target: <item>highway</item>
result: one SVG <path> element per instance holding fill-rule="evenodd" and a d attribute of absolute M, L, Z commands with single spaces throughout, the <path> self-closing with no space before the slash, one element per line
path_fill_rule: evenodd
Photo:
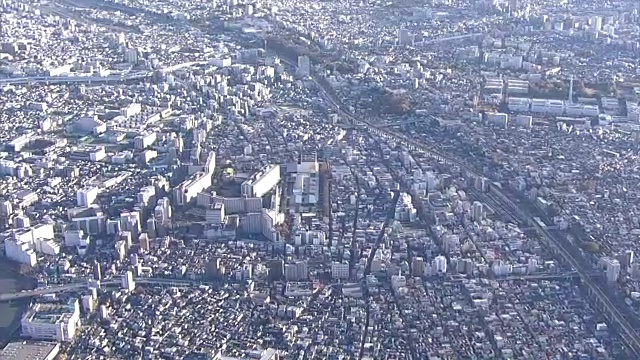
<path fill-rule="evenodd" d="M 151 76 L 152 72 L 139 72 L 123 75 L 95 76 L 36 76 L 26 77 L 6 78 L 0 79 L 0 85 L 9 85 L 32 84 L 42 83 L 49 84 L 64 84 L 87 83 L 98 83 L 121 82 L 132 80 L 143 79 Z"/>
<path fill-rule="evenodd" d="M 77 291 L 88 287 L 88 283 L 86 279 L 85 279 L 69 284 L 52 286 L 48 287 L 11 293 L 6 293 L 0 294 L 0 302 L 4 302 L 26 298 L 69 291 Z M 171 286 L 176 287 L 189 287 L 203 285 L 207 285 L 207 281 L 201 281 L 177 279 L 159 278 L 136 278 L 135 281 L 138 284 Z M 118 280 L 111 280 L 101 281 L 100 284 L 103 287 L 120 286 L 122 280 L 116 279 Z"/>
<path fill-rule="evenodd" d="M 566 243 L 559 239 L 556 234 L 551 234 L 549 229 L 543 228 L 533 220 L 533 216 L 522 211 L 503 191 L 500 187 L 492 184 L 490 190 L 484 199 L 489 199 L 498 210 L 502 209 L 504 214 L 511 217 L 517 216 L 514 220 L 519 220 L 534 228 L 544 241 L 557 250 L 558 254 L 577 271 L 581 279 L 598 301 L 604 314 L 612 324 L 616 327 L 628 349 L 635 359 L 640 359 L 640 339 L 631 322 L 638 323 L 637 315 L 630 314 L 630 309 L 622 303 L 622 307 L 626 308 L 625 314 L 617 307 L 621 304 L 614 300 L 609 292 L 604 291 L 601 284 L 595 281 L 590 271 L 585 268 L 583 259 L 576 259 L 576 253 L 569 250 Z M 318 87 L 328 103 L 332 107 L 345 119 L 350 121 L 354 125 L 364 127 L 373 134 L 402 144 L 410 150 L 418 150 L 435 159 L 445 164 L 456 166 L 468 177 L 473 178 L 484 177 L 462 161 L 442 153 L 436 149 L 406 136 L 376 125 L 367 120 L 359 118 L 347 111 L 334 94 L 327 82 L 322 79 L 314 71 L 312 79 Z M 292 65 L 289 61 L 282 59 Z"/>
<path fill-rule="evenodd" d="M 0 79 L 0 86 L 5 85 L 36 84 L 40 83 L 51 84 L 67 84 L 90 83 L 98 84 L 99 83 L 108 83 L 123 82 L 131 80 L 138 80 L 148 78 L 153 75 L 153 71 L 137 71 L 131 73 L 119 75 L 95 76 L 34 76 L 26 77 L 6 78 Z M 207 61 L 195 61 L 191 62 L 186 62 L 159 69 L 161 73 L 170 73 L 190 66 L 207 64 Z"/>

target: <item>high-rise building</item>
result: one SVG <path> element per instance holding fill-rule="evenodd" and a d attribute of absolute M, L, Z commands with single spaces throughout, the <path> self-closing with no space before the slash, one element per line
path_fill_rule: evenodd
<path fill-rule="evenodd" d="M 331 274 L 333 278 L 338 279 L 345 279 L 349 278 L 350 273 L 349 268 L 349 264 L 346 262 L 333 262 L 331 266 Z"/>
<path fill-rule="evenodd" d="M 410 46 L 413 45 L 414 39 L 414 37 L 408 30 L 403 28 L 404 29 L 398 29 L 397 34 L 397 41 L 398 45 L 402 45 L 400 46 L 406 45 Z"/>
<path fill-rule="evenodd" d="M 615 259 L 610 259 L 607 263 L 606 274 L 607 280 L 609 283 L 613 283 L 617 281 L 619 276 L 621 267 L 619 261 Z"/>
<path fill-rule="evenodd" d="M 270 281 L 276 281 L 281 280 L 284 276 L 284 261 L 280 259 L 274 259 L 269 262 L 268 267 L 268 277 Z"/>
<path fill-rule="evenodd" d="M 306 280 L 308 276 L 308 270 L 306 261 L 299 261 L 295 262 L 286 264 L 285 269 L 285 277 L 287 281 L 293 281 Z"/>
<path fill-rule="evenodd" d="M 436 272 L 442 274 L 446 273 L 447 269 L 447 258 L 441 255 L 439 256 L 438 256 L 434 259 L 435 267 Z"/>
<path fill-rule="evenodd" d="M 142 233 L 139 237 L 139 245 L 142 250 L 146 252 L 150 251 L 150 241 L 151 241 L 147 233 Z"/>
<path fill-rule="evenodd" d="M 168 222 L 171 218 L 172 214 L 171 207 L 169 199 L 165 197 L 166 198 L 159 199 L 155 208 L 154 209 L 154 216 L 156 223 L 160 224 L 164 224 Z"/>
<path fill-rule="evenodd" d="M 154 218 L 149 218 L 147 221 L 147 228 L 148 238 L 150 239 L 154 239 L 159 236 L 157 236 L 157 226 L 156 222 Z"/>
<path fill-rule="evenodd" d="M 99 262 L 98 261 L 94 261 L 93 266 L 93 276 L 94 280 L 100 281 L 102 279 L 102 275 L 101 266 Z"/>
<path fill-rule="evenodd" d="M 471 212 L 472 220 L 477 221 L 481 221 L 483 217 L 484 213 L 484 208 L 482 203 L 478 201 L 475 201 L 472 206 Z"/>
<path fill-rule="evenodd" d="M 415 257 L 417 258 L 413 258 L 412 262 L 411 267 L 412 276 L 418 277 L 422 277 L 424 274 L 424 265 L 425 267 L 424 259 L 421 257 Z"/>
<path fill-rule="evenodd" d="M 134 291 L 135 287 L 135 282 L 133 278 L 133 274 L 132 271 L 127 271 L 126 273 L 122 275 L 121 286 L 122 289 L 128 292 Z"/>

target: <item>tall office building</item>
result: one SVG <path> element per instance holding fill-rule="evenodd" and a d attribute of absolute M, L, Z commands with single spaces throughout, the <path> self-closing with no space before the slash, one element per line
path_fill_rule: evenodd
<path fill-rule="evenodd" d="M 122 275 L 121 286 L 122 289 L 128 292 L 134 291 L 135 287 L 135 282 L 133 278 L 133 274 L 132 271 L 127 271 L 126 273 Z"/>
<path fill-rule="evenodd" d="M 271 260 L 268 265 L 268 277 L 270 281 L 274 281 L 281 280 L 284 276 L 284 261 L 280 259 L 274 259 L 276 260 Z"/>
<path fill-rule="evenodd" d="M 421 257 L 417 257 L 412 259 L 411 268 L 412 276 L 417 277 L 422 277 L 424 274 L 424 265 L 425 267 L 424 259 Z"/>
<path fill-rule="evenodd" d="M 482 203 L 477 201 L 475 201 L 472 206 L 472 211 L 471 216 L 472 214 L 472 220 L 477 221 L 478 221 L 482 220 L 484 213 L 484 208 Z"/>
<path fill-rule="evenodd" d="M 308 276 L 308 270 L 306 261 L 297 261 L 299 262 L 290 263 L 286 264 L 285 269 L 285 277 L 287 281 L 293 281 L 306 280 Z"/>
<path fill-rule="evenodd" d="M 94 280 L 100 281 L 102 279 L 102 275 L 101 266 L 99 262 L 98 261 L 94 261 L 93 266 L 93 276 Z"/>

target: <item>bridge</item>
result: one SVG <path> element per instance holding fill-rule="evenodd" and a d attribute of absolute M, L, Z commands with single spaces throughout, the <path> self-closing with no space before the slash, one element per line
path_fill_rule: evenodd
<path fill-rule="evenodd" d="M 0 294 L 0 302 L 12 301 L 26 298 L 70 291 L 77 291 L 88 288 L 88 281 L 85 279 L 69 284 L 59 285 L 17 292 Z M 203 281 L 179 279 L 161 278 L 144 278 L 142 277 L 134 279 L 137 284 L 158 285 L 176 287 L 192 287 L 210 284 L 209 282 Z M 116 280 L 111 280 L 101 281 L 100 285 L 105 287 L 120 286 L 122 280 L 118 279 Z"/>

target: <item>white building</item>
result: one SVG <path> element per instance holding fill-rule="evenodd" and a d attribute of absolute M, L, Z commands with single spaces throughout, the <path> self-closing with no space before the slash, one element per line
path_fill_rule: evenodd
<path fill-rule="evenodd" d="M 157 204 L 154 210 L 154 218 L 158 224 L 163 224 L 170 220 L 172 216 L 172 211 L 169 199 L 165 197 L 166 198 L 159 199 L 156 204 Z"/>
<path fill-rule="evenodd" d="M 606 273 L 607 281 L 611 283 L 616 282 L 618 279 L 620 272 L 621 266 L 619 261 L 615 259 L 610 259 L 607 261 L 606 268 Z"/>
<path fill-rule="evenodd" d="M 96 187 L 90 187 L 86 188 L 82 188 L 77 191 L 77 205 L 80 207 L 87 207 L 95 202 L 99 192 L 99 189 Z"/>
<path fill-rule="evenodd" d="M 508 115 L 504 113 L 488 113 L 486 114 L 487 122 L 490 124 L 504 128 L 506 128 L 508 124 Z"/>
<path fill-rule="evenodd" d="M 63 342 L 71 342 L 75 337 L 77 328 L 80 321 L 80 313 L 79 304 L 77 299 L 71 299 L 66 305 L 58 304 L 41 303 L 37 304 L 22 317 L 21 324 L 21 332 L 22 336 L 40 340 L 47 340 Z"/>
<path fill-rule="evenodd" d="M 57 243 L 53 241 L 54 237 L 54 230 L 52 224 L 40 224 L 29 228 L 17 230 L 13 232 L 12 236 L 8 237 L 4 240 L 5 250 L 6 256 L 10 259 L 26 265 L 33 266 L 37 263 L 37 258 L 36 253 L 42 253 L 50 255 L 57 255 L 60 251 L 60 247 Z"/>
<path fill-rule="evenodd" d="M 155 191 L 156 191 L 154 186 L 146 186 L 141 188 L 139 193 L 137 195 L 137 201 L 139 205 L 146 208 L 155 202 Z"/>
<path fill-rule="evenodd" d="M 391 280 L 392 287 L 397 290 L 401 288 L 407 287 L 406 286 L 406 277 L 402 275 L 392 275 Z"/>
<path fill-rule="evenodd" d="M 441 256 L 438 256 L 434 259 L 435 269 L 436 272 L 442 274 L 446 273 L 447 269 L 447 260 L 445 256 L 439 255 Z"/>
<path fill-rule="evenodd" d="M 529 98 L 525 98 L 509 97 L 508 103 L 508 107 L 510 111 L 526 112 L 530 111 L 531 100 Z"/>
<path fill-rule="evenodd" d="M 254 174 L 247 180 L 241 184 L 241 192 L 244 197 L 262 197 L 275 187 L 280 180 L 280 165 L 268 165 Z"/>

